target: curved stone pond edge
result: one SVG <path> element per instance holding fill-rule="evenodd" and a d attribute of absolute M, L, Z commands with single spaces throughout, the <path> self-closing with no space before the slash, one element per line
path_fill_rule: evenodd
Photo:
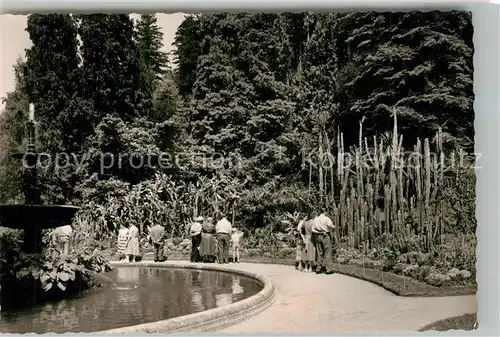
<path fill-rule="evenodd" d="M 259 275 L 251 272 L 235 270 L 223 265 L 199 264 L 194 264 L 189 262 L 183 263 L 170 264 L 167 262 L 156 263 L 150 262 L 143 262 L 132 264 L 128 263 L 124 264 L 120 263 L 112 262 L 112 266 L 123 266 L 135 268 L 147 267 L 156 268 L 188 269 L 223 272 L 239 275 L 250 278 L 257 281 L 263 285 L 263 289 L 259 293 L 240 301 L 224 306 L 207 310 L 200 312 L 159 321 L 113 329 L 96 332 L 99 333 L 111 334 L 132 333 L 175 333 L 198 332 L 205 332 L 214 331 L 235 324 L 255 315 L 267 308 L 276 300 L 276 290 L 274 284 L 270 281 Z"/>
<path fill-rule="evenodd" d="M 436 287 L 414 279 L 409 277 L 379 270 L 361 267 L 356 265 L 333 263 L 333 270 L 337 273 L 360 279 L 377 285 L 398 296 L 405 297 L 438 297 L 461 296 L 476 295 L 477 291 L 477 284 Z M 242 258 L 241 262 L 246 263 L 269 264 L 294 266 L 295 261 L 291 259 L 253 258 Z M 189 256 L 168 256 L 168 261 L 180 261 L 189 260 Z M 152 254 L 146 253 L 145 255 L 146 261 L 152 260 Z"/>

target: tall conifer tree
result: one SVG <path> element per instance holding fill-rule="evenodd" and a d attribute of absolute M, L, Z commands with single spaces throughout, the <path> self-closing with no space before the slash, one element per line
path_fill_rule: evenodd
<path fill-rule="evenodd" d="M 125 120 L 131 120 L 135 117 L 139 116 L 143 108 L 141 104 L 143 96 L 140 90 L 140 73 L 139 50 L 135 41 L 135 35 L 133 22 L 127 14 L 92 14 L 90 15 L 80 15 L 81 22 L 79 31 L 82 42 L 83 67 L 82 74 L 82 93 L 84 98 L 92 103 L 94 125 L 101 121 L 104 116 L 114 114 Z"/>

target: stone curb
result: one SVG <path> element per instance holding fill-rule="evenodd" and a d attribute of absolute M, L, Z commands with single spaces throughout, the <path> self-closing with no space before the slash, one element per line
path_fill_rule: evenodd
<path fill-rule="evenodd" d="M 175 261 L 176 263 L 166 262 L 152 263 L 154 262 L 121 263 L 111 262 L 112 266 L 171 268 L 179 268 L 201 270 L 225 272 L 235 274 L 254 279 L 261 283 L 264 287 L 260 292 L 248 298 L 222 307 L 210 309 L 200 312 L 164 320 L 154 322 L 107 330 L 96 332 L 106 334 L 143 333 L 175 333 L 198 332 L 213 332 L 220 329 L 240 322 L 250 317 L 255 315 L 269 307 L 276 300 L 276 290 L 274 284 L 260 275 L 245 271 L 235 270 L 227 266 L 196 263 L 182 262 Z"/>

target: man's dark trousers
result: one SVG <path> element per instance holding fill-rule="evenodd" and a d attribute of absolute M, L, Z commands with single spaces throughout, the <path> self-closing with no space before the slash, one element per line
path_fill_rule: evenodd
<path fill-rule="evenodd" d="M 164 247 L 164 242 L 156 242 L 158 243 L 153 243 L 154 249 L 154 261 L 163 261 Z"/>
<path fill-rule="evenodd" d="M 199 248 L 201 241 L 201 232 L 200 234 L 192 236 L 192 246 L 190 260 L 192 262 L 198 262 L 201 260 L 198 247 Z"/>
<path fill-rule="evenodd" d="M 320 273 L 325 272 L 328 274 L 333 273 L 332 248 L 332 241 L 330 233 L 314 233 L 313 236 L 315 236 L 315 242 L 317 253 L 317 264 L 316 273 Z"/>
<path fill-rule="evenodd" d="M 229 234 L 225 233 L 218 233 L 217 235 L 218 247 L 218 262 L 221 263 L 229 263 L 229 246 L 230 238 Z"/>

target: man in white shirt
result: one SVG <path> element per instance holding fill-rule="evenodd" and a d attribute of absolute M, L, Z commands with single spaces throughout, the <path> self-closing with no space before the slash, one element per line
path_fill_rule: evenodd
<path fill-rule="evenodd" d="M 69 253 L 69 245 L 72 234 L 72 227 L 69 225 L 65 225 L 67 226 L 63 226 L 55 228 L 52 232 L 52 241 L 54 245 L 59 252 L 61 254 L 68 255 Z"/>
<path fill-rule="evenodd" d="M 218 244 L 218 263 L 229 263 L 229 253 L 230 237 L 232 230 L 232 226 L 230 222 L 226 218 L 224 214 L 221 214 L 222 218 L 217 222 L 216 227 L 216 232 Z"/>
<path fill-rule="evenodd" d="M 201 238 L 202 228 L 203 217 L 199 216 L 200 217 L 196 217 L 190 227 L 189 233 L 191 237 L 192 241 L 192 246 L 190 260 L 192 262 L 199 262 L 201 259 L 199 253 L 199 247 L 201 242 Z"/>
<path fill-rule="evenodd" d="M 332 240 L 334 225 L 331 219 L 325 214 L 327 210 L 323 209 L 320 215 L 314 218 L 312 226 L 312 234 L 313 234 L 317 252 L 317 263 L 316 274 L 324 273 L 329 274 L 333 274 L 332 263 L 333 265 L 332 256 Z"/>

